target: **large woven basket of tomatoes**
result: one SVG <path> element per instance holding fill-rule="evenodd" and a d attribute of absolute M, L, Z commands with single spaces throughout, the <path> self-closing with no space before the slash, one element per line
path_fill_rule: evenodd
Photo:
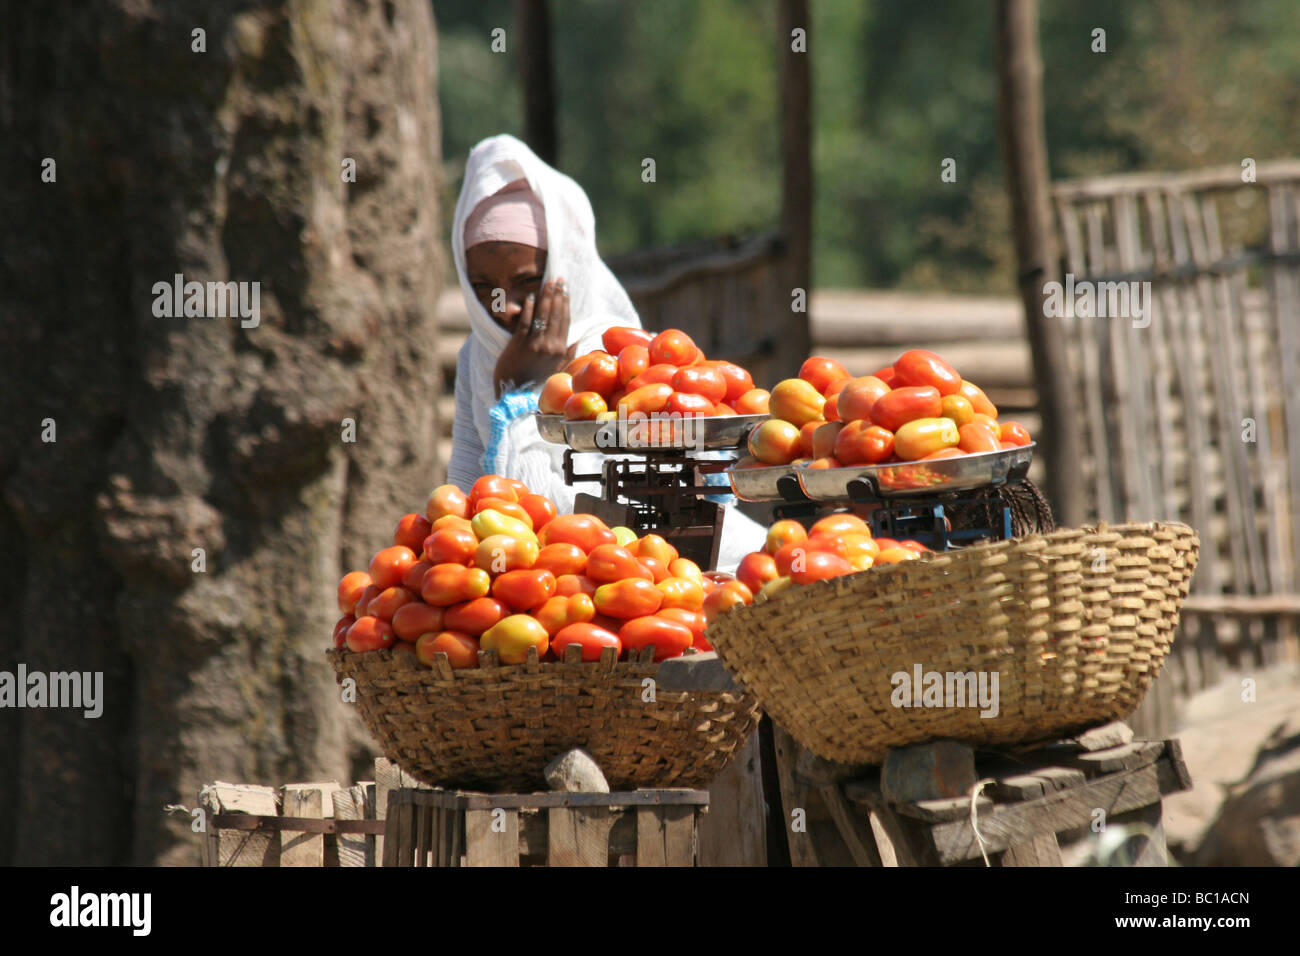
<path fill-rule="evenodd" d="M 592 515 L 557 515 L 553 503 L 516 481 L 489 474 L 467 495 L 449 484 L 434 491 L 423 514 L 406 514 L 398 524 L 393 545 L 376 554 L 368 570 L 346 574 L 339 586 L 340 618 L 328 656 L 345 691 L 353 693 L 363 720 L 387 756 L 420 780 L 438 786 L 518 792 L 544 786 L 543 769 L 552 758 L 577 746 L 590 751 L 613 788 L 704 787 L 732 758 L 756 726 L 760 715 L 754 695 L 738 690 L 665 690 L 656 685 L 662 661 L 706 648 L 704 600 L 713 582 L 662 538 L 609 527 Z"/>
<path fill-rule="evenodd" d="M 1170 648 L 1198 555 L 1198 535 L 1177 522 L 1060 530 L 938 553 L 911 553 L 896 542 L 873 541 L 861 520 L 842 514 L 814 525 L 811 536 L 783 521 L 773 527 L 768 549 L 744 560 L 737 574 L 758 597 L 712 618 L 706 635 L 730 672 L 797 741 L 823 758 L 850 764 L 879 764 L 888 749 L 943 738 L 991 747 L 1045 739 L 1132 714 L 1156 676 Z"/>

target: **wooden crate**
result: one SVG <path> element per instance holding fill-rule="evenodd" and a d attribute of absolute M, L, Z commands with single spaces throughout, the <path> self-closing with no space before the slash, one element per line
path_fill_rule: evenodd
<path fill-rule="evenodd" d="M 279 787 L 217 782 L 204 786 L 199 794 L 199 806 L 203 811 L 200 856 L 202 866 L 301 867 L 357 867 L 378 866 L 384 851 L 384 818 L 390 790 L 421 785 L 385 757 L 375 760 L 375 779 L 345 787 L 336 782 L 289 784 Z"/>
<path fill-rule="evenodd" d="M 383 866 L 513 866 L 530 865 L 565 866 L 695 866 L 698 817 L 708 809 L 708 791 L 669 789 L 606 793 L 483 794 L 454 791 L 402 788 L 390 792 L 383 858 Z"/>

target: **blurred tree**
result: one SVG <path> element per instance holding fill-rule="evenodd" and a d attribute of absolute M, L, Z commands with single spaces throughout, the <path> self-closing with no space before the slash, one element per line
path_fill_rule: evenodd
<path fill-rule="evenodd" d="M 1012 292 L 1014 256 L 996 141 L 995 81 L 988 9 L 959 0 L 911 4 L 880 0 L 851 4 L 812 0 L 808 46 L 814 69 L 815 284 Z M 559 86 L 561 162 L 588 191 L 597 213 L 605 253 L 774 226 L 779 205 L 780 162 L 772 44 L 773 4 L 682 0 L 634 6 L 572 0 L 554 7 L 555 59 Z M 1040 21 L 1049 158 L 1053 178 L 1152 169 L 1184 169 L 1296 154 L 1300 147 L 1294 117 L 1300 98 L 1300 23 L 1293 0 L 1211 0 L 1193 5 L 1166 0 L 1066 2 L 1044 2 Z M 480 136 L 520 127 L 514 64 L 487 49 L 490 26 L 510 23 L 509 2 L 439 4 L 444 27 L 445 156 L 454 165 Z M 656 158 L 660 189 L 639 182 L 640 159 Z M 956 160 L 956 183 L 940 181 L 940 163 Z M 1093 52 L 1093 30 L 1105 29 L 1106 52 Z"/>
<path fill-rule="evenodd" d="M 343 703 L 324 655 L 334 621 L 337 579 L 389 541 L 395 517 L 422 503 L 436 470 L 438 199 L 439 140 L 434 27 L 427 5 L 369 1 L 222 0 L 155 5 L 93 0 L 68 17 L 52 4 L 6 3 L 0 13 L 0 140 L 4 141 L 0 214 L 0 348 L 11 362 L 0 380 L 5 416 L 0 421 L 0 592 L 15 624 L 0 631 L 0 670 L 103 672 L 102 717 L 87 720 L 79 710 L 4 710 L 0 715 L 0 863 L 72 865 L 196 863 L 191 820 L 164 816 L 166 803 L 193 804 L 199 785 L 217 779 L 268 784 L 315 779 L 350 781 L 373 743 Z M 187 281 L 260 283 L 260 314 L 251 328 L 236 317 L 160 317 L 152 288 L 178 274 Z M 40 179 L 45 156 L 57 161 L 55 181 Z M 55 421 L 57 441 L 40 440 L 46 418 Z"/>

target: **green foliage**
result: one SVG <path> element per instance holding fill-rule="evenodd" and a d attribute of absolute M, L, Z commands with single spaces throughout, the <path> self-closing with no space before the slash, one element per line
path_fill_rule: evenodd
<path fill-rule="evenodd" d="M 960 0 L 838 2 L 812 0 L 807 44 L 813 67 L 814 265 L 816 284 L 1010 292 L 1015 264 L 997 138 L 997 100 L 992 5 Z M 779 217 L 781 172 L 774 3 L 763 0 L 667 0 L 633 5 L 594 0 L 553 0 L 552 5 L 561 167 L 586 188 L 597 214 L 601 248 L 607 255 L 648 246 L 772 228 Z M 1041 0 L 1040 19 L 1049 158 L 1054 178 L 1238 164 L 1245 155 L 1260 160 L 1296 155 L 1300 91 L 1300 23 L 1294 0 L 1145 0 L 1091 0 L 1086 4 Z M 491 27 L 514 28 L 512 3 L 439 0 L 440 86 L 449 194 L 454 201 L 465 153 L 481 137 L 522 127 L 514 52 L 490 53 Z M 655 158 L 657 183 L 640 181 L 645 157 Z M 940 181 L 941 162 L 955 159 L 957 182 Z M 1092 52 L 1095 28 L 1106 30 L 1106 53 Z"/>

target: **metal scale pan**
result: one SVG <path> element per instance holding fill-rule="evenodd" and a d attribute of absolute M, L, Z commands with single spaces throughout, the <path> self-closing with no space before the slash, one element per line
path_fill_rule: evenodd
<path fill-rule="evenodd" d="M 744 445 L 751 430 L 769 416 L 763 415 L 715 416 L 692 418 L 673 417 L 641 420 L 565 421 L 558 416 L 536 415 L 539 432 L 548 442 L 565 444 L 576 451 L 611 453 L 620 452 L 693 451 L 730 449 Z"/>
<path fill-rule="evenodd" d="M 801 488 L 808 498 L 819 501 L 873 498 L 892 498 L 971 490 L 1023 479 L 1030 468 L 1035 442 L 1022 447 L 927 461 L 820 469 L 794 468 Z"/>

